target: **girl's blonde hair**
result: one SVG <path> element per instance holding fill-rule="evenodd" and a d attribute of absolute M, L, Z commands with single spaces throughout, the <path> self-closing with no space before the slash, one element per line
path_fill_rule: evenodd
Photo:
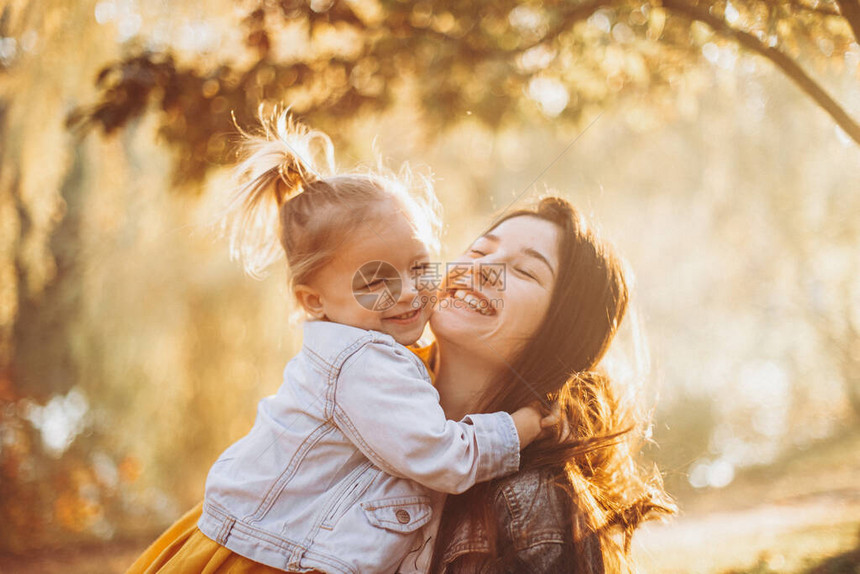
<path fill-rule="evenodd" d="M 386 168 L 378 154 L 376 167 L 337 173 L 331 139 L 323 132 L 311 129 L 297 121 L 285 110 L 275 109 L 268 118 L 260 107 L 260 127 L 254 134 L 241 130 L 240 161 L 234 169 L 233 178 L 235 191 L 229 199 L 223 223 L 229 236 L 231 256 L 242 261 L 246 272 L 260 278 L 272 263 L 285 254 L 291 285 L 305 284 L 323 266 L 330 261 L 337 249 L 359 225 L 381 216 L 380 208 L 387 204 L 397 207 L 409 220 L 418 238 L 433 250 L 437 249 L 442 217 L 429 175 L 415 175 L 407 163 L 396 173 Z"/>

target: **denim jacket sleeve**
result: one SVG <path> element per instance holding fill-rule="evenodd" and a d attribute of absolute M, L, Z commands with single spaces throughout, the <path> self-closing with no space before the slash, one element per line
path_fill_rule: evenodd
<path fill-rule="evenodd" d="M 470 415 L 459 422 L 448 421 L 439 403 L 438 393 L 421 371 L 416 358 L 409 351 L 378 342 L 370 342 L 345 361 L 336 382 L 333 416 L 335 422 L 352 442 L 377 466 L 388 474 L 411 479 L 433 490 L 449 493 L 464 492 L 476 483 L 507 475 L 519 469 L 519 440 L 512 417 L 506 412 Z"/>

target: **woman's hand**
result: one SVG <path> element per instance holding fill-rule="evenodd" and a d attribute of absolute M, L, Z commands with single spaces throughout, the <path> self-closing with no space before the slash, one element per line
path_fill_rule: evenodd
<path fill-rule="evenodd" d="M 557 407 L 554 407 L 552 412 L 548 415 L 543 415 L 542 404 L 538 401 L 535 402 L 525 407 L 519 409 L 511 415 L 514 421 L 518 433 L 521 451 L 532 442 L 546 429 L 558 424 L 559 420 L 559 413 Z"/>

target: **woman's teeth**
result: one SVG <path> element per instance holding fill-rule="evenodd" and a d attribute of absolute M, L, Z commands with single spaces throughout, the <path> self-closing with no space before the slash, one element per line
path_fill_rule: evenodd
<path fill-rule="evenodd" d="M 461 289 L 458 289 L 451 294 L 452 298 L 465 302 L 469 306 L 471 310 L 475 311 L 483 315 L 491 315 L 495 313 L 489 304 L 489 301 L 478 297 Z"/>

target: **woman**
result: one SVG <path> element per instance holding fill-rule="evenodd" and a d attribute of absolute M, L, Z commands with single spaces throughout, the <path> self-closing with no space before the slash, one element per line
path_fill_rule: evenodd
<path fill-rule="evenodd" d="M 443 408 L 450 420 L 472 412 L 512 411 L 539 398 L 555 401 L 560 407 L 564 423 L 554 435 L 537 441 L 523 451 L 519 473 L 474 487 L 465 493 L 448 497 L 435 543 L 431 572 L 559 572 L 594 573 L 626 571 L 631 533 L 640 521 L 655 514 L 675 511 L 658 480 L 646 481 L 639 473 L 633 459 L 636 426 L 619 401 L 610 381 L 597 370 L 628 307 L 628 292 L 620 260 L 593 234 L 577 211 L 565 200 L 548 196 L 535 207 L 507 214 L 466 251 L 476 271 L 472 293 L 494 312 L 480 313 L 461 303 L 470 291 L 449 284 L 431 324 L 437 343 L 424 352 L 434 370 Z M 506 273 L 503 284 L 493 272 L 503 265 Z"/>

